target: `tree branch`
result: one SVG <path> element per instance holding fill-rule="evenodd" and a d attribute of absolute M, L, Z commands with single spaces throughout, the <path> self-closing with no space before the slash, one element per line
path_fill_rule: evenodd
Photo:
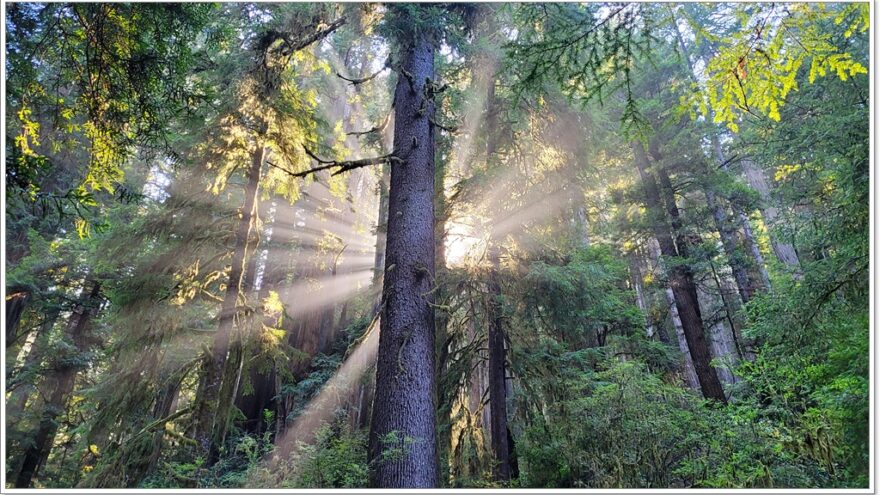
<path fill-rule="evenodd" d="M 429 117 L 429 120 L 430 124 L 441 129 L 450 133 L 454 133 L 458 130 L 457 126 L 451 125 L 453 126 L 448 126 L 441 124 L 434 119 Z"/>
<path fill-rule="evenodd" d="M 386 62 L 379 70 L 372 74 L 362 78 L 349 78 L 344 76 L 340 73 L 336 71 L 336 76 L 350 83 L 355 86 L 365 83 L 375 78 L 380 74 L 390 67 L 390 63 Z"/>
<path fill-rule="evenodd" d="M 346 133 L 347 135 L 352 136 L 358 136 L 367 135 L 373 133 L 379 133 L 385 130 L 390 120 L 391 115 L 394 109 L 394 104 L 391 108 L 381 123 L 375 126 L 368 130 L 364 131 L 355 131 Z"/>
<path fill-rule="evenodd" d="M 333 176 L 352 170 L 363 167 L 387 163 L 401 163 L 404 161 L 392 154 L 380 155 L 382 156 L 354 160 L 340 161 L 323 159 L 319 157 L 305 146 L 303 146 L 306 153 L 321 165 L 301 172 L 294 172 L 273 163 L 267 160 L 266 163 L 271 166 L 284 172 L 293 177 L 304 177 L 324 170 L 337 169 L 330 174 Z"/>
<path fill-rule="evenodd" d="M 319 30 L 308 36 L 294 43 L 287 39 L 285 39 L 287 46 L 284 52 L 285 55 L 301 50 L 315 42 L 319 41 L 329 35 L 347 22 L 346 16 L 343 16 L 329 24 L 326 28 Z"/>

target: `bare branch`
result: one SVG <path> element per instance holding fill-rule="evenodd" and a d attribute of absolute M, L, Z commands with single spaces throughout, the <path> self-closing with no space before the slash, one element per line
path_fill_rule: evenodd
<path fill-rule="evenodd" d="M 349 78 L 344 76 L 337 71 L 336 76 L 350 83 L 355 86 L 365 83 L 375 78 L 383 72 L 390 67 L 390 63 L 386 62 L 379 70 L 372 74 L 362 78 Z"/>
<path fill-rule="evenodd" d="M 434 119 L 433 118 L 429 118 L 429 120 L 430 124 L 434 126 L 450 133 L 454 133 L 458 130 L 457 126 L 451 125 L 453 126 L 447 126 L 439 123 Z"/>
<path fill-rule="evenodd" d="M 345 172 L 359 168 L 386 163 L 402 163 L 403 160 L 391 154 L 355 160 L 340 161 L 323 159 L 319 157 L 313 152 L 304 146 L 305 153 L 321 165 L 301 172 L 294 172 L 273 163 L 267 160 L 266 163 L 271 166 L 288 174 L 293 177 L 304 177 L 324 170 L 337 169 L 332 172 L 332 176 L 338 175 Z"/>
<path fill-rule="evenodd" d="M 348 132 L 347 135 L 354 136 L 360 136 L 369 134 L 374 133 L 380 133 L 384 131 L 388 124 L 390 120 L 391 115 L 394 109 L 393 104 L 392 107 L 386 115 L 382 122 L 376 126 L 368 130 L 364 131 L 358 131 Z"/>

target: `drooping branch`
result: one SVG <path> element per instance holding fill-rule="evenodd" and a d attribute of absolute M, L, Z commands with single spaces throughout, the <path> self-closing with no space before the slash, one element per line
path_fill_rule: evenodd
<path fill-rule="evenodd" d="M 391 115 L 395 109 L 393 103 L 391 108 L 381 123 L 365 131 L 354 131 L 346 133 L 348 135 L 357 137 L 374 133 L 380 133 L 384 131 L 387 127 L 390 120 Z"/>
<path fill-rule="evenodd" d="M 350 83 L 355 86 L 365 83 L 375 78 L 387 69 L 390 68 L 390 61 L 389 59 L 379 70 L 372 74 L 361 78 L 349 78 L 344 76 L 337 71 L 336 76 Z"/>
<path fill-rule="evenodd" d="M 345 172 L 359 168 L 387 163 L 402 163 L 403 160 L 391 154 L 355 160 L 340 161 L 323 159 L 319 157 L 312 151 L 304 146 L 305 152 L 313 159 L 321 165 L 301 172 L 294 172 L 266 160 L 267 164 L 288 174 L 293 177 L 304 177 L 324 170 L 337 169 L 332 172 L 332 176 L 338 175 Z"/>
<path fill-rule="evenodd" d="M 458 127 L 454 125 L 445 125 L 438 122 L 433 118 L 429 118 L 430 124 L 440 129 L 450 133 L 455 133 L 458 129 Z"/>

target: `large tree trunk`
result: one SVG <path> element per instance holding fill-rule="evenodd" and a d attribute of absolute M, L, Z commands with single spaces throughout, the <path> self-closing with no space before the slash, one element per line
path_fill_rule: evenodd
<path fill-rule="evenodd" d="M 413 39 L 403 41 L 395 100 L 394 155 L 402 161 L 392 165 L 389 198 L 389 213 L 384 288 L 384 301 L 377 364 L 376 392 L 370 436 L 369 458 L 371 462 L 370 485 L 379 488 L 428 488 L 438 486 L 438 467 L 434 394 L 435 381 L 433 288 L 434 284 L 433 194 L 434 190 L 434 131 L 430 122 L 434 112 L 430 83 L 434 76 L 434 46 L 424 33 L 415 33 Z"/>
<path fill-rule="evenodd" d="M 382 165 L 381 175 L 378 182 L 379 198 L 379 205 L 377 217 L 375 250 L 374 259 L 374 268 L 372 284 L 376 294 L 376 299 L 374 305 L 374 314 L 379 311 L 382 300 L 382 293 L 383 273 L 385 265 L 388 221 L 388 201 L 390 174 L 390 165 L 386 163 Z"/>
<path fill-rule="evenodd" d="M 723 248 L 736 282 L 739 293 L 744 304 L 749 302 L 758 288 L 749 273 L 749 264 L 744 254 L 738 252 L 734 230 L 729 223 L 727 213 L 717 200 L 715 190 L 711 184 L 706 184 L 705 191 L 708 206 L 712 214 L 716 228 L 721 238 Z M 770 283 L 763 258 L 751 233 L 751 228 L 747 217 L 737 205 L 732 204 L 735 216 L 744 232 L 748 253 L 752 258 L 755 268 L 761 275 L 763 288 L 770 289 Z M 684 57 L 690 78 L 695 84 L 699 84 L 688 50 L 680 31 L 676 27 L 676 36 Z M 714 156 L 721 168 L 726 171 L 727 164 L 717 132 L 710 132 L 710 139 Z M 707 121 L 714 122 L 714 114 L 710 106 L 707 110 Z"/>
<path fill-rule="evenodd" d="M 505 338 L 501 300 L 501 286 L 499 278 L 500 262 L 498 245 L 492 244 L 489 248 L 490 271 L 488 284 L 489 294 L 489 321 L 488 336 L 489 358 L 489 401 L 491 409 L 490 423 L 491 437 L 491 444 L 495 462 L 493 472 L 493 478 L 497 481 L 509 481 L 511 477 L 511 447 L 509 440 L 507 412 L 506 362 Z"/>
<path fill-rule="evenodd" d="M 683 263 L 675 263 L 668 271 L 668 281 L 673 293 L 676 307 L 703 395 L 709 399 L 726 402 L 723 388 L 715 370 L 710 364 L 712 358 L 706 338 L 691 267 Z M 688 242 L 679 225 L 678 212 L 674 200 L 666 203 L 666 210 L 673 224 L 672 229 L 677 232 L 678 243 L 674 242 L 664 211 L 659 189 L 655 180 L 648 168 L 648 160 L 643 146 L 639 143 L 633 143 L 633 149 L 637 166 L 645 191 L 647 209 L 652 214 L 652 225 L 663 257 L 674 259 L 687 258 L 686 247 Z M 667 184 L 665 193 L 668 197 L 672 194 Z"/>
<path fill-rule="evenodd" d="M 674 294 L 671 288 L 666 288 L 665 295 L 669 308 L 669 316 L 676 334 L 679 349 L 683 356 L 684 360 L 684 371 L 685 379 L 689 387 L 695 390 L 700 390 L 700 384 L 689 349 L 683 326 L 678 311 Z"/>
<path fill-rule="evenodd" d="M 639 309 L 644 313 L 646 321 L 646 333 L 647 337 L 652 338 L 655 333 L 655 329 L 644 294 L 642 282 L 643 277 L 641 272 L 640 263 L 636 252 L 634 251 L 629 254 L 630 262 L 630 273 L 633 289 L 636 295 L 636 302 Z M 661 341 L 666 341 L 661 339 Z"/>
<path fill-rule="evenodd" d="M 34 389 L 32 381 L 23 382 L 23 374 L 36 367 L 46 355 L 46 346 L 51 336 L 52 330 L 60 314 L 60 308 L 54 304 L 47 309 L 43 320 L 38 329 L 20 367 L 11 371 L 6 380 L 7 392 L 12 391 L 8 399 L 6 413 L 8 417 L 16 417 L 23 411 L 26 401 Z"/>
<path fill-rule="evenodd" d="M 33 444 L 25 451 L 22 464 L 15 480 L 15 488 L 28 488 L 40 467 L 44 464 L 51 450 L 58 428 L 58 418 L 65 410 L 68 398 L 73 391 L 80 366 L 76 364 L 78 360 L 68 357 L 57 364 L 53 372 L 47 379 L 48 384 L 52 387 L 50 395 L 45 403 L 38 428 L 33 438 Z M 72 342 L 78 354 L 86 353 L 88 346 L 88 334 L 91 316 L 99 304 L 100 286 L 99 282 L 92 282 L 90 291 L 73 310 L 66 329 L 67 336 Z"/>
<path fill-rule="evenodd" d="M 212 465 L 219 458 L 219 451 L 225 439 L 230 410 L 234 395 L 221 400 L 221 394 L 228 395 L 235 387 L 231 384 L 223 385 L 224 378 L 237 379 L 236 373 L 227 371 L 227 361 L 240 295 L 248 289 L 243 286 L 247 251 L 256 212 L 257 200 L 265 148 L 258 142 L 252 156 L 252 162 L 247 173 L 248 178 L 240 220 L 235 233 L 235 243 L 226 293 L 221 308 L 218 328 L 215 334 L 211 353 L 204 370 L 204 379 L 203 396 L 199 398 L 200 404 L 196 417 L 198 422 L 196 440 L 208 450 L 207 465 Z M 235 355 L 237 362 L 231 363 L 233 368 L 240 367 L 240 359 Z M 235 345 L 237 353 L 239 345 Z"/>
<path fill-rule="evenodd" d="M 723 249 L 734 277 L 740 297 L 743 303 L 747 303 L 752 299 L 755 289 L 752 285 L 749 275 L 747 265 L 744 261 L 742 253 L 738 253 L 737 242 L 734 230 L 729 224 L 727 213 L 719 203 L 712 188 L 707 188 L 705 194 L 708 206 L 712 214 L 716 229 L 719 233 Z"/>
<path fill-rule="evenodd" d="M 778 260 L 797 274 L 801 273 L 798 255 L 792 243 L 782 240 L 779 235 L 774 233 L 773 229 L 779 218 L 779 210 L 773 203 L 769 186 L 762 170 L 750 159 L 745 159 L 741 162 L 744 176 L 749 185 L 758 192 L 762 200 L 761 214 L 770 234 L 771 245 Z"/>
<path fill-rule="evenodd" d="M 19 339 L 18 331 L 18 326 L 30 295 L 26 290 L 17 290 L 13 289 L 6 297 L 6 317 L 5 321 L 6 327 L 5 331 L 6 335 L 5 347 L 8 351 Z"/>

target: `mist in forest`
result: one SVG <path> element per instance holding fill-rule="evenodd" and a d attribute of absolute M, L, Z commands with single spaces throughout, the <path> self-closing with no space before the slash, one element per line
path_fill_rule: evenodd
<path fill-rule="evenodd" d="M 178 489 L 221 488 L 824 488 L 870 488 L 870 272 L 869 3 L 36 3 L 5 4 L 5 177 L 4 488 Z"/>

